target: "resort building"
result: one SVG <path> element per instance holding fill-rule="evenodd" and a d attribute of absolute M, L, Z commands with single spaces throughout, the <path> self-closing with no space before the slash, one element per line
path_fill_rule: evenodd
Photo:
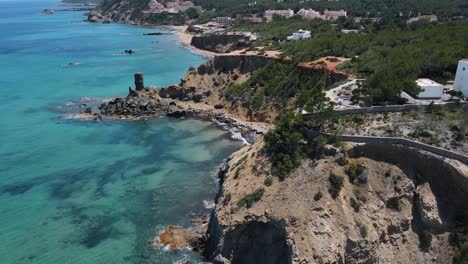
<path fill-rule="evenodd" d="M 152 0 L 149 4 L 149 8 L 151 12 L 158 13 L 163 12 L 165 8 L 163 4 L 160 3 L 156 0 Z"/>
<path fill-rule="evenodd" d="M 300 29 L 300 30 L 294 33 L 290 36 L 287 37 L 287 40 L 292 41 L 296 41 L 300 40 L 307 39 L 311 38 L 311 31 L 305 30 Z"/>
<path fill-rule="evenodd" d="M 416 96 L 420 99 L 440 99 L 443 95 L 444 87 L 443 85 L 429 79 L 417 79 L 416 84 L 423 90 Z"/>
<path fill-rule="evenodd" d="M 325 19 L 330 20 L 336 20 L 340 17 L 345 17 L 347 16 L 347 12 L 343 10 L 336 11 L 332 11 L 326 10 L 324 12 Z"/>
<path fill-rule="evenodd" d="M 303 18 L 306 19 L 316 19 L 314 18 L 324 19 L 324 16 L 318 11 L 316 11 L 312 9 L 300 9 L 297 14 Z"/>
<path fill-rule="evenodd" d="M 272 20 L 273 16 L 276 15 L 284 17 L 289 18 L 293 16 L 294 16 L 294 11 L 290 9 L 286 10 L 266 10 L 264 15 L 267 20 Z"/>
<path fill-rule="evenodd" d="M 232 23 L 233 21 L 234 20 L 230 17 L 217 17 L 215 18 L 215 22 L 216 22 L 220 24 L 224 24 L 228 25 Z"/>
<path fill-rule="evenodd" d="M 461 91 L 464 95 L 468 97 L 468 59 L 464 59 L 459 61 L 455 79 L 454 86 L 454 90 L 457 91 Z"/>
<path fill-rule="evenodd" d="M 176 14 L 180 12 L 184 12 L 191 8 L 193 8 L 198 11 L 200 12 L 202 10 L 200 6 L 196 6 L 190 1 L 184 1 L 176 0 L 168 2 L 164 5 L 156 0 L 151 0 L 151 1 L 148 6 L 149 8 L 149 12 L 152 13 L 159 13 L 166 12 Z"/>

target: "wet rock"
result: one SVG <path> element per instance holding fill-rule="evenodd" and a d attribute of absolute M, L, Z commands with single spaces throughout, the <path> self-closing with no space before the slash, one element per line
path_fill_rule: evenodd
<path fill-rule="evenodd" d="M 193 238 L 189 231 L 181 227 L 177 226 L 167 226 L 163 233 L 161 233 L 159 237 L 161 245 L 165 247 L 169 246 L 171 250 L 175 250 L 189 247 L 189 240 Z"/>
<path fill-rule="evenodd" d="M 92 108 L 86 108 L 84 112 L 84 113 L 91 114 L 92 114 Z"/>
<path fill-rule="evenodd" d="M 168 111 L 167 116 L 177 118 L 185 117 L 186 115 L 186 111 L 175 106 L 170 106 Z"/>

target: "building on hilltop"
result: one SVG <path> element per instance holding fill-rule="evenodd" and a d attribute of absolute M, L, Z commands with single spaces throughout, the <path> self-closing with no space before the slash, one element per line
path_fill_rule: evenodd
<path fill-rule="evenodd" d="M 325 19 L 330 20 L 336 20 L 340 17 L 347 17 L 347 12 L 343 10 L 336 11 L 332 11 L 326 10 L 324 12 Z"/>
<path fill-rule="evenodd" d="M 422 91 L 416 96 L 420 99 L 440 99 L 443 95 L 444 87 L 443 85 L 429 79 L 422 78 L 424 79 L 417 79 L 416 83 L 421 89 Z"/>
<path fill-rule="evenodd" d="M 457 91 L 461 91 L 464 95 L 464 96 L 468 97 L 468 59 L 464 59 L 459 61 L 456 74 L 454 85 L 454 90 Z"/>
<path fill-rule="evenodd" d="M 318 11 L 316 11 L 312 9 L 301 9 L 296 13 L 300 16 L 305 19 L 316 19 L 314 18 L 324 19 L 325 17 Z"/>
<path fill-rule="evenodd" d="M 273 16 L 276 15 L 284 17 L 289 18 L 293 16 L 294 16 L 294 11 L 290 9 L 286 10 L 266 10 L 264 15 L 267 20 L 272 20 Z"/>
<path fill-rule="evenodd" d="M 311 38 L 311 31 L 305 30 L 300 29 L 300 30 L 294 33 L 290 36 L 287 37 L 287 40 L 292 41 L 304 40 L 305 39 Z"/>
<path fill-rule="evenodd" d="M 213 20 L 216 20 L 214 21 L 220 24 L 224 24 L 227 25 L 232 24 L 233 20 L 231 17 L 217 17 Z"/>
<path fill-rule="evenodd" d="M 156 0 L 152 0 L 149 4 L 149 8 L 151 12 L 155 13 L 159 13 L 164 11 L 165 8 L 163 4 L 160 3 Z"/>

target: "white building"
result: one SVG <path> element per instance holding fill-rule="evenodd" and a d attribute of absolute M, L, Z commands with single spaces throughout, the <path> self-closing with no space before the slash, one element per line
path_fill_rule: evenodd
<path fill-rule="evenodd" d="M 311 38 L 311 31 L 305 30 L 300 29 L 300 30 L 294 33 L 290 36 L 287 37 L 287 40 L 291 41 L 295 41 L 300 40 Z"/>
<path fill-rule="evenodd" d="M 468 59 L 464 59 L 459 61 L 455 79 L 454 86 L 454 90 L 459 91 L 461 91 L 464 95 L 468 97 Z"/>
<path fill-rule="evenodd" d="M 282 16 L 288 18 L 294 16 L 294 11 L 290 9 L 286 10 L 266 10 L 264 15 L 267 20 L 271 20 L 272 19 L 274 15 Z"/>
<path fill-rule="evenodd" d="M 417 79 L 416 84 L 423 90 L 416 96 L 420 99 L 440 99 L 443 95 L 444 87 L 443 85 L 429 79 Z"/>

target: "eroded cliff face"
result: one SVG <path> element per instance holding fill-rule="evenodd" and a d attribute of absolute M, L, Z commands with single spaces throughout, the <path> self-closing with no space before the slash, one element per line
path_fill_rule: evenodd
<path fill-rule="evenodd" d="M 204 35 L 194 36 L 191 41 L 191 45 L 199 49 L 206 50 L 219 53 L 225 53 L 231 50 L 235 49 L 244 48 L 249 45 L 249 38 L 243 35 L 239 34 L 214 34 L 210 35 Z"/>
<path fill-rule="evenodd" d="M 455 249 L 450 243 L 449 234 L 457 224 L 456 218 L 466 218 L 466 193 L 468 189 L 468 175 L 466 166 L 445 161 L 441 158 L 406 148 L 398 149 L 384 147 L 381 153 L 372 146 L 347 146 L 352 162 L 356 162 L 366 168 L 359 181 L 350 182 L 346 173 L 347 165 L 342 166 L 348 158 L 347 152 L 327 151 L 327 156 L 320 160 L 307 160 L 284 181 L 280 182 L 275 177 L 271 186 L 265 186 L 265 179 L 270 176 L 268 159 L 260 152 L 264 142 L 259 141 L 253 145 L 246 147 L 232 155 L 225 168 L 219 172 L 223 183 L 208 229 L 207 258 L 215 263 L 451 263 Z M 329 193 L 331 173 L 343 177 L 344 185 L 339 195 L 334 199 Z M 263 187 L 261 200 L 252 203 L 250 208 L 238 202 Z M 261 258 L 262 252 L 271 253 L 271 258 Z M 411 170 L 405 166 L 415 163 Z M 430 161 L 431 165 L 426 166 L 424 160 Z M 455 188 L 451 194 L 446 191 Z M 255 252 L 261 255 L 256 259 Z"/>

